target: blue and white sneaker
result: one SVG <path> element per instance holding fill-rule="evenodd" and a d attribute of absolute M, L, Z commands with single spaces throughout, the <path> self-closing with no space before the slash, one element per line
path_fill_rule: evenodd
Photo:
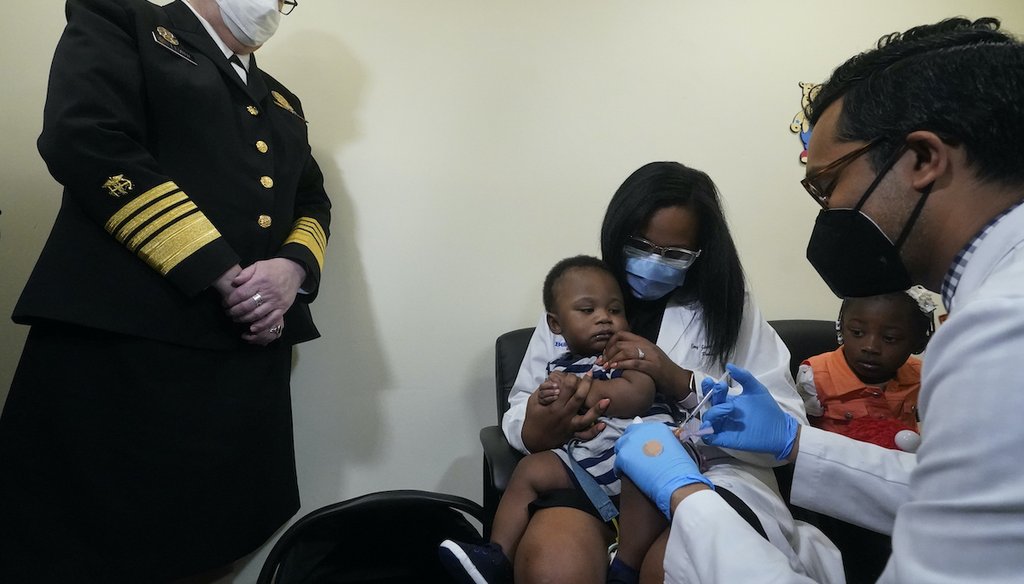
<path fill-rule="evenodd" d="M 478 545 L 459 542 L 451 540 L 445 540 L 440 544 L 439 551 L 440 561 L 447 571 L 460 582 L 467 584 L 511 584 L 513 580 L 513 573 L 511 561 L 505 556 L 500 545 L 492 543 Z"/>

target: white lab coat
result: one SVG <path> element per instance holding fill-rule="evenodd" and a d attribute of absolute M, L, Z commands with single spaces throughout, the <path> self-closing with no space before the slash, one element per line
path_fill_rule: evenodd
<path fill-rule="evenodd" d="M 920 409 L 922 416 L 922 443 L 916 455 L 886 449 L 803 426 L 793 482 L 792 503 L 893 535 L 893 554 L 879 582 L 925 583 L 996 583 L 1024 581 L 1024 466 L 1016 458 L 1024 447 L 1024 369 L 1018 361 L 1024 354 L 1024 209 L 1022 205 L 1003 218 L 981 243 L 967 265 L 948 311 L 950 316 L 931 340 L 923 367 Z M 802 582 L 781 555 L 745 526 L 712 492 L 690 496 L 676 507 L 665 566 L 667 581 L 722 582 Z M 682 559 L 693 559 L 695 565 L 682 565 Z"/>
<path fill-rule="evenodd" d="M 703 452 L 711 467 L 706 474 L 714 483 L 730 490 L 745 502 L 757 516 L 771 541 L 785 556 L 787 565 L 797 572 L 811 574 L 820 581 L 842 581 L 840 552 L 815 527 L 794 520 L 779 495 L 772 467 L 778 464 L 772 456 L 738 452 L 703 446 Z M 789 368 L 789 351 L 750 299 L 749 294 L 745 296 L 744 314 L 736 348 L 731 361 L 751 371 L 760 379 L 784 409 L 806 424 L 802 400 L 796 392 Z M 717 364 L 707 364 L 703 354 L 707 347 L 703 331 L 702 314 L 697 305 L 681 305 L 670 301 L 664 313 L 657 343 L 673 362 L 693 372 L 697 389 L 705 375 L 718 379 L 725 371 Z M 510 407 L 502 421 L 504 433 L 512 446 L 526 453 L 521 434 L 528 398 L 546 378 L 546 364 L 565 351 L 564 339 L 550 332 L 542 313 L 509 397 Z M 680 405 L 692 408 L 699 398 L 692 394 Z"/>

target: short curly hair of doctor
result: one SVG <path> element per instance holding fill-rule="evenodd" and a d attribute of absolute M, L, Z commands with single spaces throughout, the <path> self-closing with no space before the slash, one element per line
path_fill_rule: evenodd
<path fill-rule="evenodd" d="M 813 126 L 829 106 L 840 100 L 842 109 L 837 123 L 836 138 L 842 141 L 878 141 L 880 145 L 871 152 L 870 160 L 876 170 L 903 144 L 908 133 L 923 130 L 933 132 L 949 145 L 962 146 L 977 179 L 1013 186 L 1024 184 L 1024 81 L 1024 44 L 1009 34 L 1000 30 L 1000 20 L 989 17 L 972 21 L 965 18 L 952 18 L 881 37 L 874 49 L 855 55 L 837 68 L 804 110 L 808 120 Z"/>

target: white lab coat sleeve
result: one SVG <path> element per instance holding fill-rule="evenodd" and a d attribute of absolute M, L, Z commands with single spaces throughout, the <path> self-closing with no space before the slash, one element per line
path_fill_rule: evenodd
<path fill-rule="evenodd" d="M 882 533 L 891 534 L 897 510 L 909 497 L 909 477 L 916 464 L 914 454 L 888 449 L 809 426 L 803 426 L 800 431 L 799 443 L 790 499 L 792 504 L 825 514 Z"/>
<path fill-rule="evenodd" d="M 664 562 L 665 582 L 672 584 L 694 584 L 731 582 L 752 583 L 813 583 L 812 579 L 794 572 L 789 561 L 779 550 L 758 534 L 717 494 L 710 490 L 693 493 L 678 504 L 674 512 Z"/>
<path fill-rule="evenodd" d="M 531 339 L 509 397 L 510 406 L 502 418 L 502 429 L 510 445 L 524 453 L 529 453 L 522 440 L 522 430 L 526 414 L 527 402 L 530 396 L 546 378 L 547 365 L 561 352 L 555 343 L 561 341 L 561 337 L 552 333 L 547 324 L 546 315 L 542 314 Z"/>
<path fill-rule="evenodd" d="M 803 401 L 807 415 L 811 417 L 821 417 L 824 413 L 823 407 L 818 397 L 816 384 L 814 378 L 813 368 L 808 363 L 802 363 L 798 369 L 796 381 L 796 388 Z"/>

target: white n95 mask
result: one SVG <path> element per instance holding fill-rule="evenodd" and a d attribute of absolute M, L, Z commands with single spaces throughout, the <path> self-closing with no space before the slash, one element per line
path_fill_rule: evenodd
<path fill-rule="evenodd" d="M 272 37 L 279 25 L 281 17 L 278 0 L 216 0 L 220 8 L 224 23 L 240 43 L 249 47 L 259 47 Z"/>

